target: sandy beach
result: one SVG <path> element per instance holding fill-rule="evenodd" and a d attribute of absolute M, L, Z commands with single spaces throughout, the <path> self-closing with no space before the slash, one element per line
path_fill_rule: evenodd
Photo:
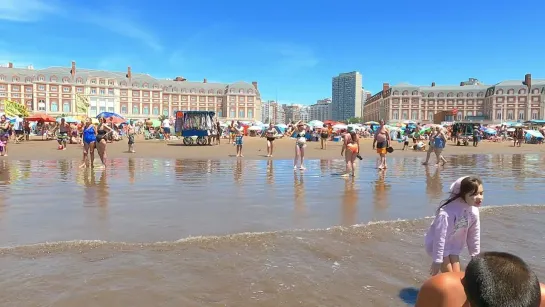
<path fill-rule="evenodd" d="M 222 139 L 222 144 L 218 146 L 184 146 L 180 140 L 173 141 L 145 140 L 140 136 L 136 142 L 136 153 L 128 153 L 126 140 L 108 144 L 107 151 L 108 157 L 113 158 L 131 157 L 136 158 L 202 159 L 235 159 L 235 148 L 232 144 L 228 144 L 226 139 Z M 43 141 L 39 138 L 35 138 L 29 141 L 18 144 L 9 143 L 9 156 L 0 158 L 14 160 L 59 159 L 81 159 L 81 145 L 71 144 L 66 151 L 57 150 L 57 144 L 56 140 Z M 545 146 L 532 144 L 525 144 L 521 147 L 514 147 L 512 142 L 497 143 L 484 141 L 476 148 L 472 146 L 455 146 L 449 142 L 444 152 L 444 156 L 482 154 L 504 154 L 545 153 Z M 308 159 L 335 159 L 340 158 L 341 142 L 329 142 L 327 150 L 321 150 L 319 142 L 308 142 L 304 156 Z M 256 137 L 245 137 L 243 151 L 244 159 L 272 159 L 266 157 L 267 152 L 265 139 Z M 273 159 L 292 159 L 294 154 L 294 139 L 280 139 L 275 142 L 275 150 Z M 402 143 L 394 142 L 392 147 L 396 150 L 387 156 L 393 157 L 414 156 L 426 155 L 425 153 L 412 150 L 401 151 Z M 377 157 L 372 148 L 372 139 L 361 139 L 361 153 L 364 158 L 369 156 Z"/>

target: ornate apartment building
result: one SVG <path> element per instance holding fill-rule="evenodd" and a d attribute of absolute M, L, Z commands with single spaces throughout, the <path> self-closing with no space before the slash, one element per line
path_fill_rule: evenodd
<path fill-rule="evenodd" d="M 261 118 L 261 100 L 257 82 L 238 82 L 230 84 L 218 83 L 208 83 L 206 79 L 201 82 L 190 82 L 180 76 L 173 80 L 158 79 L 146 74 L 132 73 L 130 66 L 126 72 L 115 72 L 75 68 L 77 64 L 73 61 L 71 67 L 52 67 L 40 70 L 28 68 L 15 68 L 11 63 L 6 67 L 0 67 L 0 114 L 4 109 L 4 100 L 15 101 L 26 105 L 29 110 L 55 115 L 66 114 L 76 114 L 75 98 L 77 94 L 87 97 L 90 105 L 87 116 L 95 116 L 102 111 L 115 112 L 132 119 L 155 118 L 161 115 L 173 115 L 175 111 L 181 110 L 185 111 L 196 110 L 214 111 L 220 119 L 256 120 Z"/>
<path fill-rule="evenodd" d="M 493 85 L 484 85 L 474 79 L 460 83 L 460 86 L 436 86 L 434 81 L 430 86 L 417 86 L 403 83 L 390 87 L 388 83 L 383 83 L 383 90 L 369 98 L 364 105 L 364 121 L 384 119 L 386 121 L 394 121 L 412 120 L 420 122 L 432 122 L 436 113 L 443 111 L 452 111 L 457 121 L 474 119 L 498 122 L 503 121 L 520 121 L 536 119 L 543 119 L 545 115 L 545 79 L 532 80 L 531 74 L 527 74 L 524 80 L 513 80 L 503 81 Z"/>

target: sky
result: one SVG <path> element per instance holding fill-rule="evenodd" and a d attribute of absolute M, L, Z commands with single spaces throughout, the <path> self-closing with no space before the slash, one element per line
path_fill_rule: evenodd
<path fill-rule="evenodd" d="M 205 77 L 210 82 L 258 81 L 262 100 L 277 100 L 284 103 L 314 104 L 318 99 L 331 97 L 331 78 L 343 72 L 358 71 L 363 74 L 363 87 L 374 94 L 381 89 L 383 81 L 393 84 L 405 82 L 417 85 L 455 85 L 473 76 L 488 85 L 504 80 L 523 79 L 526 73 L 532 73 L 533 78 L 545 78 L 545 0 L 513 1 L 363 1 L 300 1 L 294 0 L 259 1 L 235 0 L 191 1 L 31 0 L 0 0 L 0 63 L 12 62 L 16 66 L 32 65 L 36 68 L 55 66 L 69 66 L 73 59 L 80 68 L 125 71 L 130 65 L 133 72 L 147 73 L 158 78 L 184 77 L 191 81 L 202 81 Z"/>

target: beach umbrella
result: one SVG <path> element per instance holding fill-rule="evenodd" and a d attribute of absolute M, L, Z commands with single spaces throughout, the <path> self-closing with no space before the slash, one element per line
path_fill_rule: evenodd
<path fill-rule="evenodd" d="M 375 121 L 369 121 L 364 123 L 367 125 L 378 125 L 379 123 Z"/>
<path fill-rule="evenodd" d="M 124 117 L 116 113 L 112 112 L 102 112 L 95 117 L 97 118 L 108 118 L 113 117 L 122 118 Z"/>
<path fill-rule="evenodd" d="M 313 120 L 309 122 L 308 125 L 312 127 L 323 127 L 324 125 L 325 124 L 321 121 L 317 120 Z"/>
<path fill-rule="evenodd" d="M 431 130 L 431 127 L 425 127 L 421 129 L 417 134 L 417 136 L 423 135 L 425 133 Z"/>
<path fill-rule="evenodd" d="M 348 128 L 348 126 L 344 124 L 337 124 L 335 125 L 331 128 L 338 130 L 343 130 Z"/>
<path fill-rule="evenodd" d="M 513 128 L 509 128 L 505 131 L 509 132 L 513 132 L 517 129 Z"/>
<path fill-rule="evenodd" d="M 277 127 L 285 129 L 287 128 L 287 125 L 285 124 L 278 124 L 274 126 Z"/>
<path fill-rule="evenodd" d="M 485 133 L 494 135 L 498 133 L 497 132 L 495 129 L 488 128 L 484 130 Z"/>
<path fill-rule="evenodd" d="M 252 126 L 247 129 L 250 131 L 259 131 L 263 130 L 262 126 Z"/>
<path fill-rule="evenodd" d="M 37 121 L 52 122 L 56 122 L 56 119 L 49 115 L 42 113 L 36 113 L 27 117 L 26 118 L 27 121 Z"/>
<path fill-rule="evenodd" d="M 79 120 L 75 118 L 71 117 L 59 117 L 58 119 L 57 117 L 57 122 L 61 122 L 61 119 L 64 118 L 65 120 L 65 122 L 70 123 L 74 123 L 79 122 Z"/>

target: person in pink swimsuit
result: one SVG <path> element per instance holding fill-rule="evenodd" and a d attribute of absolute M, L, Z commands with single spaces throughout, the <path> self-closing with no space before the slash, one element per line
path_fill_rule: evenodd
<path fill-rule="evenodd" d="M 343 144 L 341 152 L 341 155 L 344 155 L 346 164 L 345 173 L 343 176 L 350 176 L 354 177 L 354 163 L 356 158 L 359 153 L 360 148 L 359 147 L 359 138 L 353 130 L 349 128 L 348 133 L 344 134 L 343 139 Z"/>
<path fill-rule="evenodd" d="M 425 236 L 425 244 L 426 252 L 432 257 L 433 261 L 430 270 L 432 276 L 442 272 L 461 272 L 459 256 L 467 243 L 469 254 L 473 257 L 480 253 L 480 225 L 479 208 L 483 200 L 483 187 L 482 182 L 478 177 L 469 176 L 460 178 L 453 183 L 450 188 L 450 196 L 439 208 L 433 222 L 429 228 Z"/>

